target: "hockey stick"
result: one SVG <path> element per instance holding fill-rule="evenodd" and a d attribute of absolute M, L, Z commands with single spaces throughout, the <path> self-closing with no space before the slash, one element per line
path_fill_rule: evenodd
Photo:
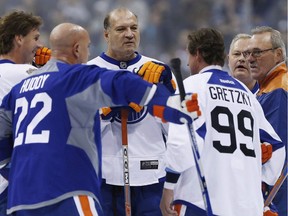
<path fill-rule="evenodd" d="M 131 216 L 131 208 L 130 189 L 129 170 L 128 151 L 128 142 L 127 125 L 129 110 L 124 108 L 122 109 L 121 110 L 121 125 L 122 139 L 123 159 L 123 167 L 124 185 L 125 205 L 125 215 L 127 216 Z"/>
<path fill-rule="evenodd" d="M 272 201 L 276 195 L 278 191 L 284 182 L 287 177 L 287 162 L 283 169 L 281 174 L 276 182 L 273 187 L 265 201 L 264 206 L 264 207 L 269 206 Z"/>
<path fill-rule="evenodd" d="M 213 216 L 212 209 L 209 196 L 206 182 L 205 177 L 203 171 L 202 164 L 200 158 L 200 154 L 198 149 L 198 145 L 197 145 L 195 132 L 192 124 L 187 123 L 188 130 L 190 134 L 192 150 L 198 175 L 203 198 L 206 210 L 207 215 L 209 216 Z M 175 58 L 170 61 L 172 69 L 173 69 L 174 73 L 177 83 L 181 100 L 182 102 L 185 98 L 185 94 L 186 95 L 184 87 L 183 82 L 180 66 L 181 66 L 181 61 L 179 58 Z"/>

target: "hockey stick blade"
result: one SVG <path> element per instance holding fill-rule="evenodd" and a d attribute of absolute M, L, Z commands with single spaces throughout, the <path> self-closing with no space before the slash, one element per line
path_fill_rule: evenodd
<path fill-rule="evenodd" d="M 213 216 L 212 208 L 211 205 L 209 195 L 205 178 L 203 171 L 202 164 L 200 160 L 200 156 L 196 139 L 195 130 L 194 132 L 193 124 L 187 124 L 187 125 L 191 140 L 191 145 L 195 163 L 201 189 L 204 203 L 205 205 L 207 216 Z M 186 93 L 185 90 L 182 77 L 181 68 L 181 60 L 178 58 L 174 58 L 170 60 L 171 69 L 172 67 L 174 74 L 178 87 L 181 100 L 181 101 L 185 100 Z"/>

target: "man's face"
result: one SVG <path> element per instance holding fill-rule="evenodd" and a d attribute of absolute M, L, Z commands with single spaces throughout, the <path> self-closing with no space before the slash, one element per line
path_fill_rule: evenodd
<path fill-rule="evenodd" d="M 249 38 L 242 38 L 237 40 L 231 48 L 228 58 L 228 63 L 231 74 L 231 75 L 244 83 L 251 81 L 252 79 L 249 67 L 248 62 L 245 57 L 244 58 L 243 52 L 247 50 L 249 42 Z"/>
<path fill-rule="evenodd" d="M 190 74 L 193 75 L 197 74 L 199 73 L 198 64 L 198 59 L 197 59 L 198 57 L 196 53 L 195 55 L 190 53 L 189 52 L 187 49 L 188 57 L 188 65 L 190 70 Z"/>
<path fill-rule="evenodd" d="M 25 36 L 17 36 L 21 39 L 19 39 L 20 48 L 19 52 L 21 53 L 22 59 L 22 64 L 25 63 L 30 63 L 32 62 L 36 52 L 38 48 L 42 47 L 42 45 L 39 40 L 40 34 L 38 29 L 35 29 L 31 31 Z"/>
<path fill-rule="evenodd" d="M 106 31 L 105 29 L 105 38 L 108 45 L 108 49 L 107 54 L 113 58 L 120 61 L 126 61 L 131 59 L 134 57 L 134 53 L 138 48 L 140 40 L 140 34 L 137 19 L 132 13 L 128 12 L 119 12 L 111 15 L 110 21 L 110 25 Z"/>
<path fill-rule="evenodd" d="M 252 36 L 252 37 L 249 41 L 248 47 L 248 51 L 252 53 L 247 57 L 247 58 L 252 76 L 255 79 L 259 81 L 263 79 L 270 70 L 276 65 L 278 60 L 277 58 L 276 49 L 271 49 L 273 48 L 272 46 L 270 36 L 271 38 L 271 33 L 267 32 L 266 33 L 256 34 Z M 254 55 L 253 57 L 253 53 L 255 53 Z"/>

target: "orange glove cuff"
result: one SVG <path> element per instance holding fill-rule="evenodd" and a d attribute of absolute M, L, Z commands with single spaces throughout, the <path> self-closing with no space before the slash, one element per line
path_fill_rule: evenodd
<path fill-rule="evenodd" d="M 132 102 L 130 103 L 129 104 L 129 105 L 134 111 L 139 112 L 142 110 L 143 106 L 141 106 L 133 102 Z"/>
<path fill-rule="evenodd" d="M 155 116 L 161 119 L 163 123 L 168 122 L 166 121 L 165 121 L 164 117 L 164 113 L 165 107 L 157 105 L 154 105 L 153 108 L 153 116 Z"/>
<path fill-rule="evenodd" d="M 176 86 L 177 88 L 176 83 L 172 78 L 171 83 L 171 84 L 174 90 L 176 90 Z"/>
<path fill-rule="evenodd" d="M 273 151 L 272 146 L 271 144 L 267 143 L 263 143 L 261 144 L 262 156 L 262 164 L 266 163 L 272 156 Z"/>
<path fill-rule="evenodd" d="M 103 107 L 104 108 L 101 108 L 102 113 L 105 117 L 106 116 L 112 111 L 110 107 Z"/>

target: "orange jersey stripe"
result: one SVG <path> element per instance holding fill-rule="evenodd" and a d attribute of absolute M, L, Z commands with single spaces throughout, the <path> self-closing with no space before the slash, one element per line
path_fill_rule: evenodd
<path fill-rule="evenodd" d="M 79 198 L 82 209 L 85 216 L 93 216 L 92 211 L 91 212 L 89 201 L 87 196 L 85 195 L 79 195 Z"/>

